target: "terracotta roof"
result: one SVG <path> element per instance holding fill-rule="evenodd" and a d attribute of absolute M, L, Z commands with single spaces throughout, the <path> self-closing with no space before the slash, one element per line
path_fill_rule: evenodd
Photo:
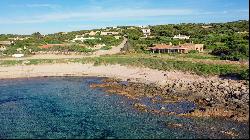
<path fill-rule="evenodd" d="M 161 44 L 157 44 L 155 45 L 153 46 L 155 47 L 150 47 L 150 49 L 165 49 L 173 47 L 171 45 Z"/>
<path fill-rule="evenodd" d="M 203 44 L 199 44 L 187 43 L 183 43 L 185 44 L 177 45 L 177 46 L 162 44 L 155 44 L 154 47 L 149 47 L 149 49 L 186 49 L 191 48 L 195 46 L 203 46 Z"/>
<path fill-rule="evenodd" d="M 186 47 L 187 48 L 191 47 L 198 46 L 200 47 L 204 45 L 205 44 L 197 44 L 189 43 L 185 43 L 180 46 L 182 47 Z"/>
<path fill-rule="evenodd" d="M 153 47 L 150 47 L 150 49 L 187 49 L 187 46 L 183 46 L 181 45 L 177 46 L 162 44 L 157 44 Z"/>
<path fill-rule="evenodd" d="M 50 48 L 56 46 L 66 46 L 63 44 L 48 44 L 46 45 L 40 46 L 40 48 Z"/>
<path fill-rule="evenodd" d="M 189 43 L 185 43 L 180 45 L 182 47 L 191 47 L 195 45 L 196 44 Z"/>

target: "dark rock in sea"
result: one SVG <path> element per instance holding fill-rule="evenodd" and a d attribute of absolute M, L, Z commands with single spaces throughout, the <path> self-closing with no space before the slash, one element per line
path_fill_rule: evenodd
<path fill-rule="evenodd" d="M 188 113 L 191 113 L 195 111 L 194 109 L 190 110 L 189 109 Z"/>
<path fill-rule="evenodd" d="M 205 112 L 206 110 L 206 108 L 199 108 L 199 111 Z"/>

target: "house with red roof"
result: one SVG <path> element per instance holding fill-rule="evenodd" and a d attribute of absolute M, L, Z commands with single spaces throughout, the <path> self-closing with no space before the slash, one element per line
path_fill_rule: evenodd
<path fill-rule="evenodd" d="M 63 44 L 48 44 L 44 45 L 38 47 L 40 48 L 45 48 L 45 49 L 57 46 L 66 46 Z"/>
<path fill-rule="evenodd" d="M 170 43 L 169 45 L 165 44 L 156 44 L 152 47 L 148 47 L 150 48 L 148 49 L 154 53 L 187 53 L 192 50 L 195 50 L 199 52 L 203 52 L 203 48 L 204 44 L 198 44 L 188 43 L 177 45 L 175 46 Z"/>

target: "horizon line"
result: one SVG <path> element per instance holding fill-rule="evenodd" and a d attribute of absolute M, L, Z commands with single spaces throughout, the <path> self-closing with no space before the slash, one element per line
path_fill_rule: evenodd
<path fill-rule="evenodd" d="M 22 33 L 23 34 L 17 33 L 0 33 L 0 35 L 32 35 L 34 33 L 38 32 L 42 34 L 43 35 L 47 35 L 54 34 L 62 32 L 68 32 L 66 33 L 70 32 L 85 31 L 95 30 L 100 29 L 107 29 L 105 28 L 110 27 L 127 26 L 138 26 L 136 27 L 141 26 L 154 26 L 165 25 L 169 25 L 174 24 L 172 25 L 185 24 L 212 24 L 225 23 L 241 21 L 249 21 L 249 19 L 240 19 L 238 20 L 222 21 L 215 22 L 217 21 L 211 22 L 185 22 L 169 23 L 152 24 L 136 24 L 130 25 L 132 24 L 123 25 L 125 24 L 121 25 L 107 25 L 94 28 L 84 29 L 75 30 L 67 31 L 60 31 L 48 33 L 41 33 L 41 31 L 36 31 L 32 33 L 26 33 L 28 34 Z M 80 28 L 80 26 L 82 27 L 85 25 L 78 25 Z"/>

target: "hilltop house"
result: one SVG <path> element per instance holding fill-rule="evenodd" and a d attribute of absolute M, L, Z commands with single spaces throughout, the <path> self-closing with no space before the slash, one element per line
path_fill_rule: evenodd
<path fill-rule="evenodd" d="M 118 35 L 120 33 L 118 32 L 103 32 L 103 31 L 99 34 L 101 35 L 105 35 L 103 36 L 108 35 Z"/>
<path fill-rule="evenodd" d="M 88 33 L 88 35 L 93 36 L 95 36 L 97 32 L 91 31 L 92 32 Z"/>
<path fill-rule="evenodd" d="M 175 46 L 171 44 L 170 45 L 162 44 L 156 44 L 152 47 L 148 48 L 154 53 L 156 52 L 159 53 L 187 53 L 192 50 L 195 50 L 199 52 L 203 52 L 203 48 L 204 44 L 196 44 L 190 43 L 186 43 L 184 44 L 183 44 Z"/>
<path fill-rule="evenodd" d="M 149 28 L 145 28 L 143 29 L 142 30 L 143 34 L 146 38 L 147 37 L 151 35 L 151 32 Z"/>
<path fill-rule="evenodd" d="M 13 38 L 7 38 L 10 40 L 16 40 L 14 41 L 19 40 L 24 40 L 29 38 L 31 37 L 20 38 L 22 37 L 15 37 Z"/>
<path fill-rule="evenodd" d="M 57 46 L 66 46 L 63 44 L 48 44 L 44 45 L 38 47 L 40 48 L 45 48 L 45 49 Z"/>
<path fill-rule="evenodd" d="M 83 42 L 87 40 L 92 40 L 97 39 L 101 40 L 101 38 L 89 37 L 84 37 L 84 35 L 76 35 L 75 39 L 72 40 L 72 42 L 80 41 Z"/>
<path fill-rule="evenodd" d="M 5 51 L 6 49 L 6 47 L 4 46 L 0 46 L 0 51 Z"/>
<path fill-rule="evenodd" d="M 12 57 L 19 58 L 24 56 L 24 54 L 13 54 Z"/>
<path fill-rule="evenodd" d="M 85 35 L 94 36 L 99 32 L 101 31 L 92 31 L 88 33 L 85 33 Z"/>
<path fill-rule="evenodd" d="M 206 25 L 202 26 L 202 28 L 207 29 L 207 28 L 211 28 L 214 27 L 209 25 L 205 26 Z"/>
<path fill-rule="evenodd" d="M 120 36 L 114 36 L 115 39 L 120 39 L 122 37 Z"/>
<path fill-rule="evenodd" d="M 15 42 L 11 41 L 0 41 L 0 51 L 2 51 L 6 50 L 6 47 L 13 44 Z"/>
<path fill-rule="evenodd" d="M 176 35 L 172 38 L 175 39 L 189 39 L 190 37 L 191 36 L 182 35 L 178 34 L 180 35 Z"/>
<path fill-rule="evenodd" d="M 95 50 L 96 49 L 99 49 L 106 46 L 105 44 L 96 44 L 98 45 L 94 45 Z"/>
<path fill-rule="evenodd" d="M 145 25 L 141 25 L 137 27 L 142 28 L 148 28 L 148 25 L 143 26 Z"/>

